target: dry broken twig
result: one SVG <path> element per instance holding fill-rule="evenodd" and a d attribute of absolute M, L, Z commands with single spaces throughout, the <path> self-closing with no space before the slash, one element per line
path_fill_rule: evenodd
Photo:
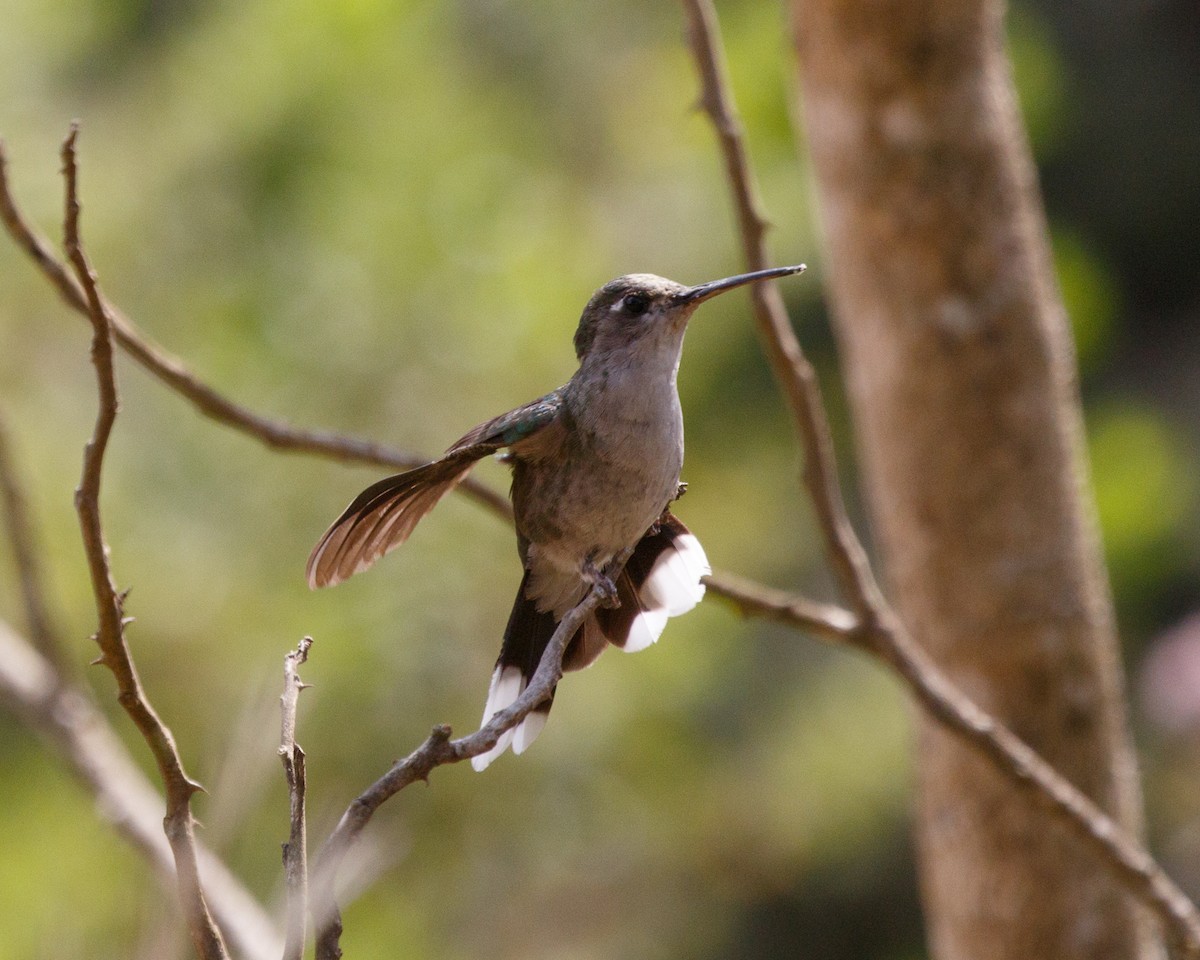
<path fill-rule="evenodd" d="M 298 667 L 306 662 L 313 640 L 306 635 L 294 650 L 284 657 L 284 690 L 281 696 L 281 741 L 279 752 L 284 768 L 289 792 L 290 818 L 289 840 L 283 845 L 283 860 L 287 893 L 286 941 L 283 956 L 284 960 L 301 960 L 304 953 L 308 912 L 308 876 L 306 834 L 306 778 L 305 755 L 295 738 L 299 693 L 308 686 L 299 678 Z"/>
<path fill-rule="evenodd" d="M 200 788 L 185 773 L 171 733 L 152 708 L 144 692 L 125 639 L 124 595 L 118 592 L 112 576 L 100 518 L 99 499 L 104 456 L 118 410 L 118 397 L 113 362 L 111 319 L 80 239 L 75 145 L 78 129 L 75 125 L 63 145 L 62 154 L 66 184 L 65 249 L 85 298 L 93 331 L 91 355 L 96 372 L 99 402 L 95 428 L 85 448 L 81 480 L 75 497 L 99 621 L 95 638 L 102 652 L 98 661 L 108 667 L 117 681 L 120 702 L 146 740 L 158 766 L 166 792 L 164 827 L 175 858 L 180 901 L 195 949 L 204 960 L 218 960 L 227 956 L 225 944 L 208 908 L 199 877 L 190 798 Z"/>
<path fill-rule="evenodd" d="M 828 559 L 859 622 L 843 639 L 889 664 L 927 713 L 970 746 L 1092 849 L 1103 867 L 1156 914 L 1182 955 L 1200 958 L 1200 911 L 1133 837 L 1010 731 L 960 691 L 907 632 L 882 594 L 844 508 L 827 418 L 817 378 L 796 337 L 781 297 L 772 284 L 759 284 L 751 291 L 756 321 L 775 376 L 787 400 L 802 443 L 805 465 L 803 475 L 825 542 Z M 721 52 L 718 22 L 710 0 L 682 0 L 688 21 L 689 37 L 702 85 L 702 104 L 717 133 L 738 220 L 748 270 L 755 270 L 770 263 L 765 243 L 767 223 L 762 215 Z"/>

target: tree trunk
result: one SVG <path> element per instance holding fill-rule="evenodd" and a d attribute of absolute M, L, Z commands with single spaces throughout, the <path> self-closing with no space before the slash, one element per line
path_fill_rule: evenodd
<path fill-rule="evenodd" d="M 1036 178 L 1017 110 L 1003 43 L 1002 8 L 986 0 L 795 0 L 794 16 L 807 124 L 828 251 L 828 273 L 869 500 L 894 602 L 909 627 L 962 687 L 1134 833 L 1140 829 L 1140 795 L 1127 729 L 1111 603 L 1086 489 L 1073 352 L 1053 276 Z M 983 764 L 930 722 L 921 722 L 917 821 L 922 887 L 933 954 L 945 960 L 1040 960 L 1153 957 L 1159 952 L 1140 915 L 1090 856 Z"/>

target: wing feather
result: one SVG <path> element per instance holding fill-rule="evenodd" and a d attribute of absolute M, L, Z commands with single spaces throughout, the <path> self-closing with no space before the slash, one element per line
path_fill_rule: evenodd
<path fill-rule="evenodd" d="M 325 533 L 309 557 L 306 572 L 310 588 L 334 585 L 365 569 L 406 540 L 422 517 L 469 474 L 476 461 L 503 448 L 530 438 L 554 422 L 561 407 L 561 395 L 557 391 L 478 426 L 459 439 L 441 458 L 410 471 L 377 481 L 357 496 Z"/>

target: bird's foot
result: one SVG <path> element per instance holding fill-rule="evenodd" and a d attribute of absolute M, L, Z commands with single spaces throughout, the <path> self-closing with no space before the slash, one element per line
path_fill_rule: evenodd
<path fill-rule="evenodd" d="M 604 571 L 598 569 L 590 557 L 583 565 L 583 574 L 585 581 L 591 584 L 593 589 L 601 598 L 600 604 L 606 607 L 615 608 L 620 606 L 617 588 L 612 578 Z"/>
<path fill-rule="evenodd" d="M 677 484 L 677 490 L 672 500 L 676 501 L 682 498 L 686 493 L 688 488 L 688 484 L 680 480 Z"/>

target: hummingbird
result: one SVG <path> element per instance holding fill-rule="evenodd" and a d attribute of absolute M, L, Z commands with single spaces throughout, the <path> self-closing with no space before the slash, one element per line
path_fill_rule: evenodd
<path fill-rule="evenodd" d="M 676 384 L 685 332 L 694 310 L 706 300 L 742 285 L 803 272 L 804 264 L 754 271 L 689 287 L 652 274 L 623 275 L 599 288 L 584 308 L 573 341 L 580 367 L 565 385 L 529 403 L 476 426 L 433 462 L 372 484 L 354 499 L 320 539 L 307 561 L 309 587 L 330 587 L 365 569 L 407 539 L 418 522 L 486 456 L 499 453 L 512 469 L 511 499 L 523 574 L 491 679 L 482 723 L 514 702 L 529 683 L 560 620 L 594 588 L 603 599 L 564 649 L 564 671 L 588 667 L 609 644 L 634 653 L 656 643 L 668 619 L 690 611 L 704 596 L 703 578 L 712 571 L 699 541 L 669 509 L 687 486 L 679 482 L 684 453 L 683 419 Z M 482 770 L 509 747 L 522 754 L 543 729 L 554 693 L 471 764 Z M 614 558 L 633 548 L 622 570 L 609 569 Z"/>

